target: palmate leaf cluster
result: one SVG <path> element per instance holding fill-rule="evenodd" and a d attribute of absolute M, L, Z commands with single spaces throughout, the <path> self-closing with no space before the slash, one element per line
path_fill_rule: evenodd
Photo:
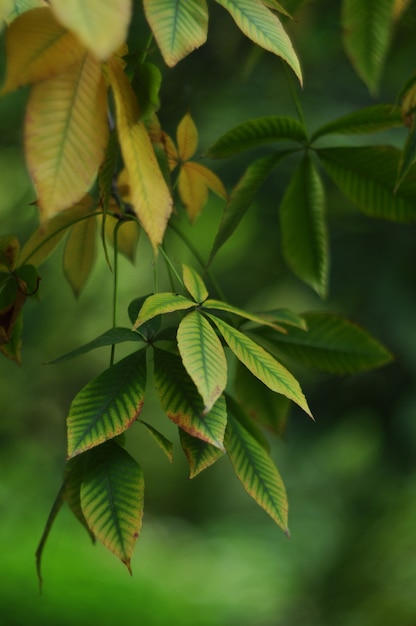
<path fill-rule="evenodd" d="M 236 185 L 228 191 L 218 175 L 199 160 L 197 127 L 190 113 L 185 112 L 172 139 L 158 119 L 163 62 L 169 69 L 206 42 L 211 5 L 221 5 L 251 42 L 283 60 L 301 85 L 301 67 L 285 26 L 303 3 L 299 0 L 169 0 L 65 2 L 61 0 L 7 0 L 0 5 L 6 53 L 6 69 L 1 96 L 30 85 L 23 135 L 27 166 L 35 188 L 41 224 L 22 246 L 16 236 L 0 237 L 0 351 L 7 357 L 20 363 L 23 307 L 27 297 L 38 297 L 39 268 L 64 239 L 63 270 L 76 296 L 84 288 L 100 250 L 113 273 L 116 294 L 118 253 L 134 261 L 139 234 L 142 230 L 151 243 L 155 260 L 163 256 L 172 278 L 172 289 L 134 297 L 129 308 L 131 328 L 114 326 L 97 338 L 56 359 L 55 363 L 107 346 L 111 348 L 110 367 L 85 385 L 72 401 L 67 420 L 68 465 L 37 553 L 39 576 L 42 550 L 54 518 L 65 501 L 93 539 L 98 538 L 130 568 L 131 554 L 141 529 L 144 499 L 144 477 L 140 465 L 124 448 L 125 433 L 136 422 L 152 436 L 170 462 L 174 457 L 173 443 L 152 424 L 140 419 L 150 379 L 153 383 L 164 414 L 178 427 L 180 444 L 188 461 L 191 479 L 226 455 L 246 491 L 288 535 L 288 504 L 284 483 L 272 459 L 264 429 L 278 436 L 282 435 L 292 402 L 313 417 L 298 380 L 291 372 L 304 366 L 342 376 L 385 365 L 392 357 L 388 350 L 361 328 L 338 315 L 316 311 L 300 313 L 285 309 L 256 313 L 237 308 L 220 296 L 210 271 L 211 261 L 234 233 L 262 186 L 288 157 L 299 156 L 278 205 L 282 251 L 289 269 L 323 298 L 328 293 L 330 256 L 326 208 L 327 179 L 366 216 L 398 222 L 413 222 L 416 216 L 415 157 L 415 80 L 407 82 L 397 102 L 372 105 L 327 122 L 310 134 L 297 101 L 299 118 L 277 115 L 248 120 L 224 133 L 202 156 L 221 160 L 256 148 L 256 159 L 249 160 Z M 361 81 L 376 95 L 394 29 L 410 2 L 390 0 L 343 0 L 340 4 L 345 49 Z M 172 213 L 195 223 L 206 204 L 211 191 L 223 200 L 223 215 L 206 261 L 189 246 L 201 268 L 173 264 L 162 247 L 166 229 L 172 226 Z M 339 136 L 368 135 L 406 125 L 410 128 L 403 152 L 391 146 L 340 144 Z M 126 41 L 133 10 L 142 12 L 148 23 L 149 41 L 139 41 L 138 52 L 129 50 Z M 132 354 L 116 361 L 115 345 L 131 342 Z M 154 63 L 147 61 L 154 37 L 162 59 Z"/>

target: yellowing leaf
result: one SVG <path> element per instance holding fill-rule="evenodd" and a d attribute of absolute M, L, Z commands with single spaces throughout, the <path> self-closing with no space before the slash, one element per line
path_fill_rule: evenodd
<path fill-rule="evenodd" d="M 161 141 L 167 157 L 169 166 L 171 171 L 178 165 L 179 159 L 178 153 L 175 145 L 172 139 L 164 132 L 162 132 L 161 137 Z"/>
<path fill-rule="evenodd" d="M 146 17 L 150 25 L 165 61 L 168 66 L 172 67 L 188 54 L 205 43 L 207 37 L 208 19 L 208 12 L 206 0 L 144 0 L 144 6 Z"/>
<path fill-rule="evenodd" d="M 140 232 L 137 222 L 132 220 L 123 222 L 118 230 L 117 237 L 117 247 L 118 251 L 133 262 L 135 258 L 136 250 Z M 119 220 L 110 215 L 107 215 L 105 225 L 105 229 L 107 237 L 112 246 L 114 246 L 114 229 Z"/>
<path fill-rule="evenodd" d="M 26 116 L 25 133 L 26 154 L 27 164 L 38 194 L 38 201 L 44 220 L 67 208 L 82 198 L 91 186 L 103 159 L 108 136 L 106 90 L 99 63 L 90 54 L 85 54 L 83 59 L 59 76 L 35 85 L 29 99 Z"/>
<path fill-rule="evenodd" d="M 222 182 L 213 172 L 206 167 L 198 163 L 188 161 L 182 165 L 178 179 L 178 191 L 189 217 L 192 223 L 199 216 L 208 198 L 208 189 L 212 190 L 221 197 L 226 198 L 227 194 Z"/>
<path fill-rule="evenodd" d="M 4 22 L 9 25 L 14 20 L 20 15 L 29 10 L 34 8 L 38 8 L 47 6 L 46 0 L 0 0 L 0 22 Z M 1 23 L 0 26 L 1 29 Z"/>
<path fill-rule="evenodd" d="M 167 223 L 172 210 L 172 201 L 169 191 L 159 167 L 150 139 L 143 123 L 136 123 L 138 116 L 138 109 L 136 100 L 130 84 L 121 67 L 116 61 L 112 60 L 108 66 L 108 73 L 116 104 L 116 114 L 118 135 L 124 162 L 128 174 L 131 197 L 131 203 L 156 253 L 158 245 L 162 242 Z"/>
<path fill-rule="evenodd" d="M 78 296 L 90 274 L 95 260 L 96 244 L 96 218 L 94 216 L 78 223 L 72 229 L 66 244 L 64 253 L 63 262 L 64 272 L 76 296 Z"/>
<path fill-rule="evenodd" d="M 84 56 L 86 50 L 79 43 L 75 36 L 70 33 L 60 24 L 56 20 L 49 8 L 45 7 L 28 11 L 13 21 L 6 33 L 6 54 L 7 58 L 5 82 L 0 93 L 7 93 L 27 84 L 39 82 L 59 74 Z"/>
<path fill-rule="evenodd" d="M 132 5 L 131 0 L 78 0 L 50 0 L 51 7 L 59 22 L 75 33 L 81 42 L 96 56 L 100 59 L 106 59 L 120 47 L 125 40 L 131 16 Z"/>
<path fill-rule="evenodd" d="M 186 161 L 190 159 L 196 152 L 198 141 L 198 132 L 194 122 L 190 114 L 188 112 L 182 119 L 177 128 L 177 137 L 178 153 L 181 160 Z"/>

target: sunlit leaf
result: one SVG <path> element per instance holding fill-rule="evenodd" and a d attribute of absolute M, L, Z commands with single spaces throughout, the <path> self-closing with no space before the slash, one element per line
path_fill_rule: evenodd
<path fill-rule="evenodd" d="M 132 10 L 132 0 L 88 0 L 88 3 L 83 0 L 50 0 L 51 7 L 59 22 L 75 33 L 81 42 L 99 59 L 106 59 L 122 45 L 126 38 Z"/>
<path fill-rule="evenodd" d="M 387 364 L 392 360 L 392 355 L 387 349 L 368 333 L 358 326 L 338 316 L 329 313 L 319 312 L 311 312 L 303 314 L 308 328 L 307 332 L 294 328 L 290 329 L 287 335 L 270 334 L 265 328 L 255 332 L 266 339 L 277 349 L 278 353 L 294 361 L 313 368 L 335 374 L 350 374 L 368 370 Z"/>
<path fill-rule="evenodd" d="M 4 22 L 9 25 L 20 15 L 31 9 L 38 8 L 46 7 L 47 3 L 46 0 L 1 0 L 0 5 L 0 23 Z"/>
<path fill-rule="evenodd" d="M 91 341 L 67 353 L 48 362 L 50 364 L 55 364 L 80 356 L 98 348 L 117 344 L 130 341 L 135 342 L 143 342 L 143 337 L 139 334 L 129 328 L 118 327 L 114 327 L 103 333 Z"/>
<path fill-rule="evenodd" d="M 75 295 L 78 296 L 85 284 L 92 270 L 95 261 L 96 245 L 96 217 L 90 217 L 92 218 L 81 221 L 73 227 L 70 233 L 65 247 L 63 259 L 63 265 L 64 273 Z"/>
<path fill-rule="evenodd" d="M 277 469 L 267 452 L 233 416 L 229 416 L 225 439 L 225 446 L 236 475 L 249 495 L 254 499 L 259 506 L 263 508 L 282 529 L 288 536 L 288 505 L 286 492 L 283 482 Z"/>
<path fill-rule="evenodd" d="M 187 113 L 182 119 L 177 128 L 177 138 L 178 154 L 181 161 L 187 161 L 195 154 L 198 143 L 198 132 L 190 113 Z"/>
<path fill-rule="evenodd" d="M 409 175 L 395 194 L 396 179 L 400 158 L 400 151 L 390 146 L 373 146 L 369 147 L 357 147 L 320 149 L 317 153 L 326 171 L 344 194 L 364 213 L 372 217 L 380 218 L 397 222 L 410 222 L 416 220 L 416 181 L 413 176 Z"/>
<path fill-rule="evenodd" d="M 208 11 L 206 0 L 169 0 L 143 0 L 144 8 L 146 16 L 167 65 L 171 68 L 191 52 L 205 43 L 207 37 L 208 21 Z"/>
<path fill-rule="evenodd" d="M 185 369 L 181 360 L 177 355 L 158 349 L 154 349 L 155 387 L 162 407 L 169 419 L 189 434 L 202 440 L 222 450 L 224 434 L 227 421 L 227 413 L 224 397 L 219 398 L 210 411 L 204 415 L 204 403 L 195 385 Z"/>
<path fill-rule="evenodd" d="M 69 69 L 58 76 L 35 85 L 32 89 L 27 108 L 25 126 L 25 142 L 27 163 L 38 194 L 38 200 L 44 220 L 79 201 L 91 187 L 103 158 L 108 136 L 106 90 L 99 62 L 88 54 Z"/>
<path fill-rule="evenodd" d="M 343 0 L 342 7 L 342 22 L 344 38 L 344 46 L 347 54 L 358 75 L 373 94 L 377 92 L 385 59 L 390 44 L 393 21 L 393 12 L 395 0 Z"/>
<path fill-rule="evenodd" d="M 231 313 L 260 325 L 267 325 L 272 327 L 277 331 L 285 333 L 286 331 L 284 328 L 280 327 L 272 321 L 265 316 L 259 315 L 242 310 L 227 303 L 214 299 L 210 299 L 203 302 L 203 309 L 210 310 L 220 310 L 229 313 Z"/>
<path fill-rule="evenodd" d="M 162 241 L 166 227 L 172 208 L 172 201 L 169 191 L 157 162 L 155 154 L 146 129 L 142 123 L 136 123 L 139 116 L 137 103 L 130 84 L 119 63 L 113 60 L 108 66 L 110 80 L 116 104 L 117 129 L 124 162 L 128 174 L 131 197 L 131 203 L 155 251 Z"/>
<path fill-rule="evenodd" d="M 124 432 L 137 418 L 141 411 L 143 406 L 146 377 L 146 353 L 144 349 L 123 359 L 105 371 L 86 385 L 77 395 L 72 402 L 67 420 L 68 438 L 68 457 L 72 457 Z"/>
<path fill-rule="evenodd" d="M 201 212 L 208 199 L 208 190 L 210 189 L 222 198 L 226 198 L 227 194 L 223 184 L 216 174 L 206 167 L 198 163 L 190 161 L 183 164 L 181 167 L 178 179 L 178 192 L 191 222 L 194 222 Z"/>
<path fill-rule="evenodd" d="M 80 494 L 81 486 L 84 475 L 84 468 L 86 459 L 86 455 L 81 455 L 68 462 L 65 472 L 64 483 L 64 499 L 74 515 L 87 531 L 93 542 L 95 542 L 95 537 L 89 526 L 82 510 Z"/>
<path fill-rule="evenodd" d="M 224 134 L 208 149 L 207 156 L 214 158 L 223 158 L 231 156 L 239 152 L 252 148 L 256 148 L 261 145 L 266 143 L 277 142 L 283 140 L 291 140 L 302 143 L 306 140 L 306 133 L 302 124 L 294 118 L 282 116 L 269 116 L 246 121 L 240 124 Z M 261 168 L 267 169 L 268 162 L 264 160 L 260 162 Z"/>
<path fill-rule="evenodd" d="M 203 315 L 197 311 L 193 311 L 185 316 L 181 321 L 178 327 L 177 338 L 179 351 L 186 370 L 195 384 L 204 402 L 204 412 L 208 413 L 224 391 L 227 381 L 227 364 L 223 348 L 219 339 L 213 328 Z"/>
<path fill-rule="evenodd" d="M 163 451 L 168 459 L 172 463 L 173 461 L 173 443 L 169 440 L 159 431 L 150 424 L 142 420 L 139 423 L 143 424 L 158 445 Z"/>
<path fill-rule="evenodd" d="M 280 217 L 282 249 L 283 255 L 287 264 L 298 277 L 309 285 L 322 297 L 326 296 L 328 283 L 329 261 L 329 252 L 327 228 L 325 216 L 325 204 L 324 189 L 318 172 L 310 156 L 306 155 L 292 176 L 280 205 L 279 213 Z"/>
<path fill-rule="evenodd" d="M 228 10 L 231 15 L 242 32 L 256 44 L 282 58 L 292 69 L 302 84 L 302 76 L 299 62 L 290 40 L 277 16 L 273 13 L 259 0 L 215 0 L 221 5 Z"/>
<path fill-rule="evenodd" d="M 191 296 L 197 303 L 201 303 L 205 301 L 208 297 L 208 291 L 204 282 L 197 272 L 192 268 L 186 264 L 182 264 L 183 276 L 184 284 L 187 290 Z"/>
<path fill-rule="evenodd" d="M 224 451 L 196 437 L 191 436 L 185 431 L 179 428 L 179 434 L 181 446 L 187 458 L 189 466 L 189 479 L 193 478 L 213 464 L 224 455 Z"/>
<path fill-rule="evenodd" d="M 240 362 L 241 361 L 252 373 L 255 376 L 274 392 L 281 394 L 292 400 L 302 408 L 306 413 L 312 417 L 309 407 L 298 382 L 289 371 L 260 346 L 253 341 L 248 337 L 216 317 L 209 315 L 214 322 L 232 351 Z M 280 333 L 275 334 L 281 337 Z"/>
<path fill-rule="evenodd" d="M 140 532 L 142 521 L 144 501 L 144 477 L 142 469 L 132 457 L 115 442 L 109 441 L 88 452 L 85 464 L 84 474 L 81 489 L 81 504 L 83 513 L 91 530 L 97 538 L 123 562 L 131 573 L 130 561 L 135 544 Z"/>
<path fill-rule="evenodd" d="M 151 295 L 146 299 L 134 324 L 133 328 L 135 329 L 139 328 L 142 324 L 153 318 L 157 315 L 169 313 L 177 311 L 190 309 L 196 306 L 196 303 L 178 294 L 164 292 Z"/>
<path fill-rule="evenodd" d="M 61 73 L 82 59 L 85 54 L 85 49 L 78 43 L 77 38 L 66 30 L 64 26 L 58 23 L 49 8 L 45 7 L 31 10 L 24 13 L 12 22 L 6 33 L 6 52 L 7 60 L 5 81 L 0 93 L 7 93 L 27 84 L 46 80 Z"/>
<path fill-rule="evenodd" d="M 330 134 L 342 134 L 348 135 L 373 133 L 403 126 L 403 122 L 401 110 L 400 106 L 389 104 L 379 104 L 360 109 L 329 122 L 320 127 L 312 136 L 312 141 L 322 136 Z"/>

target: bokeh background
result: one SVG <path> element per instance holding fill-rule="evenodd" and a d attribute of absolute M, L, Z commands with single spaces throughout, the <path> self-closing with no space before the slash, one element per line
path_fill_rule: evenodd
<path fill-rule="evenodd" d="M 298 411 L 292 411 L 283 441 L 273 440 L 273 456 L 286 483 L 290 504 L 290 542 L 246 495 L 225 458 L 190 482 L 173 425 L 163 416 L 151 391 L 145 404 L 145 415 L 175 441 L 175 459 L 172 466 L 141 427 L 133 425 L 126 444 L 146 471 L 146 504 L 143 530 L 132 562 L 133 578 L 103 546 L 92 546 L 86 533 L 65 508 L 58 517 L 44 552 L 44 594 L 39 597 L 33 557 L 50 507 L 60 485 L 65 455 L 65 418 L 72 398 L 86 382 L 108 366 L 108 350 L 102 349 L 57 366 L 43 363 L 97 336 L 111 325 L 112 278 L 100 252 L 93 274 L 77 302 L 72 295 L 61 268 L 61 247 L 42 268 L 41 299 L 26 304 L 22 366 L 0 359 L 0 623 L 8 626 L 47 625 L 242 626 L 413 626 L 416 622 L 416 463 L 416 227 L 395 225 L 365 218 L 350 206 L 327 181 L 332 263 L 329 299 L 323 302 L 291 275 L 282 261 L 279 240 L 278 204 L 293 163 L 287 162 L 266 185 L 232 239 L 221 249 L 213 269 L 229 302 L 252 309 L 285 306 L 297 311 L 320 308 L 335 311 L 365 326 L 397 356 L 394 363 L 375 372 L 344 378 L 297 371 L 317 421 L 313 423 Z M 243 120 L 263 115 L 296 115 L 287 76 L 279 60 L 256 49 L 244 39 L 224 10 L 212 2 L 209 43 L 171 70 L 164 69 L 161 120 L 170 134 L 189 109 L 200 129 L 201 153 L 223 132 Z M 353 71 L 341 47 L 340 2 L 321 0 L 306 3 L 289 29 L 302 63 L 306 83 L 300 97 L 309 128 L 374 101 Z M 37 222 L 33 193 L 25 169 L 21 141 L 26 89 L 0 100 L 0 210 L 3 234 L 15 233 L 23 243 Z M 378 101 L 392 103 L 414 69 L 416 12 L 412 4 L 398 28 L 387 63 Z M 133 298 L 152 291 L 153 271 L 150 248 L 142 236 L 134 266 L 123 258 L 120 262 L 120 325 L 128 325 L 127 306 Z M 221 204 L 213 198 L 200 219 L 192 228 L 180 210 L 178 220 L 204 257 L 208 251 L 221 215 Z M 221 164 L 213 163 L 230 189 L 254 155 L 242 155 Z M 174 234 L 167 234 L 166 248 L 174 261 L 192 262 L 192 258 Z M 141 46 L 148 36 L 138 11 L 130 32 L 131 50 Z M 398 130 L 369 139 L 401 145 L 405 134 Z M 151 57 L 163 67 L 156 49 Z M 366 137 L 353 139 L 366 144 Z"/>

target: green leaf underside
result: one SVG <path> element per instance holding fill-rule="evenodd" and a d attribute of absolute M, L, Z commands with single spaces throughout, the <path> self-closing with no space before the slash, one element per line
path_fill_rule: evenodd
<path fill-rule="evenodd" d="M 401 109 L 399 106 L 391 104 L 378 104 L 358 110 L 329 122 L 318 129 L 312 136 L 311 142 L 322 136 L 332 134 L 342 134 L 348 135 L 373 133 L 403 126 L 403 121 Z"/>
<path fill-rule="evenodd" d="M 216 0 L 216 2 L 225 8 L 230 14 L 241 31 L 256 44 L 265 49 L 282 58 L 292 69 L 302 84 L 302 76 L 299 62 L 290 40 L 277 16 L 275 15 L 262 4 L 260 0 Z"/>
<path fill-rule="evenodd" d="M 164 292 L 151 295 L 146 299 L 134 324 L 133 329 L 137 329 L 140 325 L 153 318 L 157 315 L 169 313 L 177 311 L 190 309 L 196 306 L 196 303 L 178 294 L 172 293 L 166 293 Z"/>
<path fill-rule="evenodd" d="M 273 392 L 264 385 L 243 366 L 238 363 L 234 382 L 236 395 L 241 405 L 249 416 L 264 427 L 279 437 L 282 436 L 286 425 L 290 406 L 290 401 L 284 396 Z"/>
<path fill-rule="evenodd" d="M 278 470 L 267 453 L 262 447 L 234 417 L 229 416 L 225 439 L 225 446 L 236 476 L 241 482 L 244 488 L 259 506 L 263 508 L 282 529 L 288 536 L 288 505 L 286 491 Z"/>
<path fill-rule="evenodd" d="M 343 375 L 356 373 L 379 367 L 388 363 L 393 359 L 391 353 L 375 339 L 360 327 L 344 319 L 329 313 L 313 312 L 303 314 L 308 327 L 307 332 L 292 328 L 286 336 L 269 333 L 268 329 L 261 329 L 260 334 L 276 347 L 279 353 L 301 364 L 330 373 Z"/>
<path fill-rule="evenodd" d="M 269 319 L 268 320 L 266 315 L 264 318 L 261 314 L 250 313 L 238 308 L 218 300 L 212 299 L 208 299 L 203 304 L 203 310 L 220 310 L 225 312 L 234 314 L 238 316 L 251 321 L 257 324 L 270 326 L 276 330 L 276 331 L 286 333 L 286 329 L 279 326 Z"/>
<path fill-rule="evenodd" d="M 72 402 L 67 421 L 68 435 L 68 458 L 72 457 L 124 432 L 137 418 L 143 407 L 146 378 L 146 351 L 143 349 L 123 359 L 91 381 L 79 392 Z"/>
<path fill-rule="evenodd" d="M 219 339 L 211 325 L 199 311 L 193 311 L 185 316 L 180 322 L 177 333 L 178 348 L 185 368 L 195 384 L 204 402 L 204 412 L 208 413 L 224 390 L 227 382 L 227 364 L 223 348 Z"/>
<path fill-rule="evenodd" d="M 110 329 L 91 341 L 76 349 L 48 362 L 48 364 L 54 364 L 65 361 L 89 352 L 97 348 L 121 343 L 130 341 L 135 342 L 143 342 L 142 336 L 128 328 L 116 327 Z"/>
<path fill-rule="evenodd" d="M 390 146 L 372 146 L 370 147 L 358 147 L 321 149 L 317 151 L 320 160 L 326 171 L 349 200 L 368 216 L 399 222 L 410 222 L 416 220 L 416 180 L 409 176 L 403 183 L 395 194 L 394 191 L 400 158 L 400 151 Z"/>
<path fill-rule="evenodd" d="M 213 464 L 224 455 L 224 451 L 196 437 L 190 435 L 180 427 L 179 430 L 179 435 L 181 446 L 187 458 L 189 467 L 189 479 L 193 478 Z"/>
<path fill-rule="evenodd" d="M 172 464 L 173 461 L 173 443 L 169 440 L 166 437 L 150 424 L 142 420 L 139 422 L 144 425 L 155 441 L 165 454 L 168 459 Z"/>
<path fill-rule="evenodd" d="M 240 424 L 256 441 L 267 453 L 270 453 L 270 443 L 262 431 L 247 414 L 246 407 L 242 405 L 227 393 L 226 398 L 228 411 Z M 257 381 L 259 385 L 263 384 L 251 375 L 246 368 L 239 363 L 238 366 L 245 370 L 249 375 Z M 264 385 L 263 385 L 264 389 L 268 389 Z M 269 389 L 268 391 L 273 394 Z"/>
<path fill-rule="evenodd" d="M 272 310 L 265 312 L 261 312 L 261 317 L 266 319 L 273 323 L 282 324 L 286 326 L 294 326 L 301 329 L 306 330 L 306 325 L 305 321 L 301 315 L 297 314 L 292 311 L 288 309 L 279 308 L 279 309 Z"/>
<path fill-rule="evenodd" d="M 210 264 L 218 251 L 230 237 L 234 232 L 254 200 L 256 195 L 276 165 L 287 156 L 293 153 L 293 150 L 288 150 L 275 153 L 259 159 L 250 164 L 233 190 L 230 198 L 225 208 L 212 248 L 209 259 Z"/>
<path fill-rule="evenodd" d="M 64 499 L 74 515 L 85 529 L 86 529 L 92 541 L 95 542 L 95 538 L 94 534 L 89 527 L 81 506 L 80 492 L 82 480 L 83 480 L 86 455 L 81 455 L 69 461 L 66 468 L 64 481 L 65 485 L 64 495 Z"/>
<path fill-rule="evenodd" d="M 308 415 L 312 417 L 309 407 L 298 382 L 289 371 L 260 346 L 248 337 L 235 329 L 218 318 L 210 316 L 216 325 L 228 345 L 239 361 L 245 365 L 252 373 L 256 377 L 274 392 L 281 394 L 292 400 L 302 408 Z"/>
<path fill-rule="evenodd" d="M 325 218 L 325 204 L 324 189 L 318 172 L 311 158 L 306 155 L 292 176 L 280 206 L 281 235 L 283 255 L 287 264 L 298 277 L 313 288 L 321 297 L 325 297 L 327 292 L 329 265 L 329 251 L 327 229 Z"/>
<path fill-rule="evenodd" d="M 223 441 L 227 418 L 225 401 L 223 397 L 219 398 L 209 413 L 204 414 L 204 404 L 195 385 L 185 369 L 179 356 L 159 349 L 154 348 L 154 357 L 155 387 L 162 407 L 170 420 L 189 434 L 211 444 L 223 451 Z"/>
<path fill-rule="evenodd" d="M 184 284 L 187 290 L 191 296 L 197 303 L 201 303 L 205 301 L 208 297 L 208 291 L 202 279 L 194 269 L 184 264 L 182 265 L 183 271 L 183 278 Z"/>
<path fill-rule="evenodd" d="M 207 152 L 207 156 L 211 158 L 225 158 L 251 148 L 256 148 L 262 144 L 287 140 L 291 140 L 302 143 L 307 140 L 305 130 L 301 123 L 293 118 L 282 116 L 269 116 L 245 121 L 227 132 L 215 142 Z M 259 164 L 267 170 L 267 160 Z"/>
<path fill-rule="evenodd" d="M 144 478 L 142 469 L 132 457 L 114 441 L 109 441 L 88 452 L 85 464 L 84 476 L 81 487 L 81 504 L 83 513 L 88 524 L 95 536 L 125 564 L 131 573 L 130 562 L 135 543 L 139 535 L 142 521 L 144 498 Z"/>
<path fill-rule="evenodd" d="M 410 129 L 404 146 L 399 165 L 395 190 L 396 192 L 399 187 L 416 161 L 416 126 L 415 117 L 413 120 L 412 125 Z"/>

